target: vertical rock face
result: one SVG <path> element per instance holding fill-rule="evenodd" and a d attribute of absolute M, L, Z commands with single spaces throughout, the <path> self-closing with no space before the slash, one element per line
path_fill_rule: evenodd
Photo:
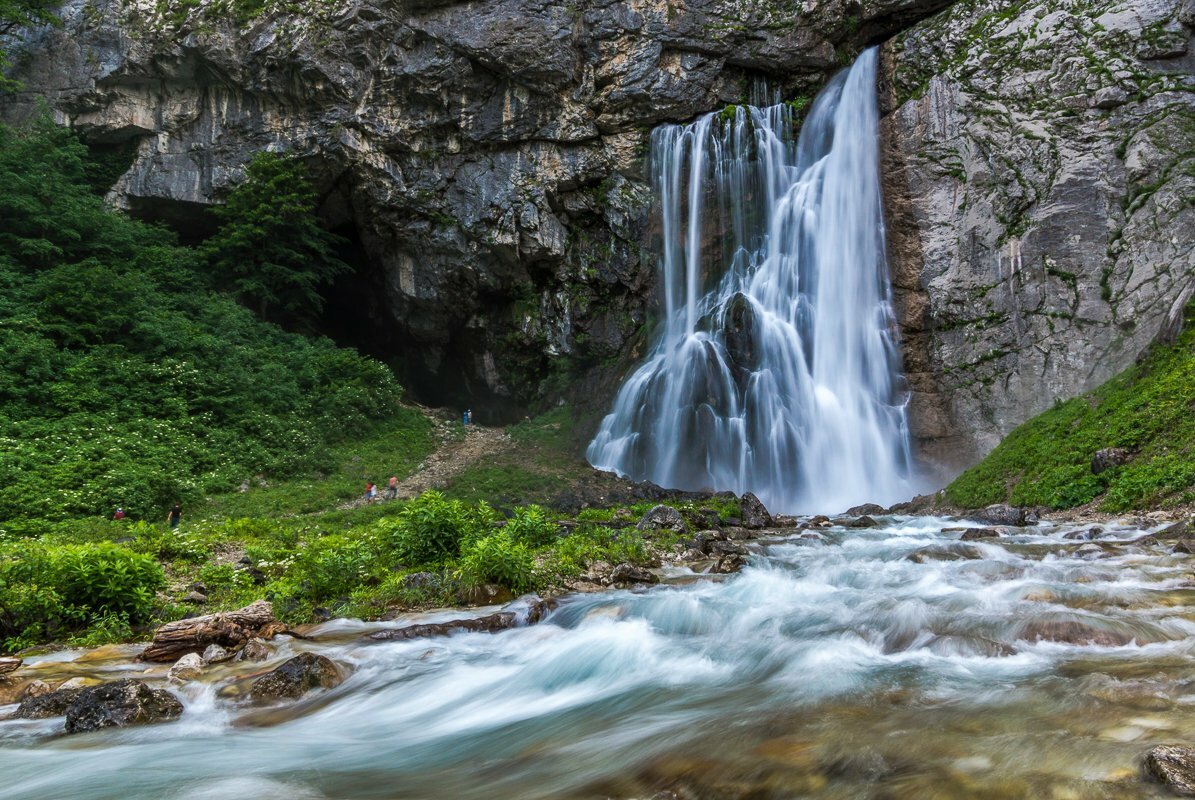
<path fill-rule="evenodd" d="M 967 0 L 891 39 L 883 49 L 887 68 L 884 169 L 889 207 L 891 260 L 904 332 L 905 358 L 913 393 L 910 421 L 926 452 L 948 470 L 966 465 L 1016 425 L 1060 400 L 1090 389 L 1128 366 L 1180 310 L 1195 281 L 1195 132 L 1195 6 L 1180 0 L 1022 0 L 1018 2 Z"/>
<path fill-rule="evenodd" d="M 788 96 L 811 92 L 852 51 L 945 5 L 946 0 L 825 0 L 818 2 L 715 0 L 581 0 L 571 3 L 528 0 L 278 3 L 228 2 L 159 3 L 148 0 L 68 0 L 60 29 L 36 32 L 19 56 L 26 91 L 0 109 L 9 119 L 29 113 L 43 95 L 59 117 L 98 144 L 135 143 L 135 159 L 111 194 L 124 207 L 202 232 L 202 209 L 234 185 L 252 152 L 269 147 L 304 155 L 320 179 L 326 220 L 351 238 L 364 267 L 334 290 L 327 309 L 343 334 L 408 367 L 407 379 L 431 401 L 461 400 L 484 412 L 519 404 L 587 375 L 578 393 L 605 402 L 593 386 L 608 383 L 645 336 L 654 274 L 647 223 L 651 198 L 642 176 L 648 134 L 653 126 L 749 99 L 764 82 Z"/>

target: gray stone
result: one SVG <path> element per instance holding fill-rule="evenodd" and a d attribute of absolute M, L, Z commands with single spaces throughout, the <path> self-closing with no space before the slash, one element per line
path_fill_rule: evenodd
<path fill-rule="evenodd" d="M 23 663 L 23 659 L 16 657 L 0 657 L 0 675 L 5 675 L 16 671 Z"/>
<path fill-rule="evenodd" d="M 756 530 L 773 526 L 773 520 L 765 505 L 752 492 L 747 492 L 740 500 L 741 527 Z"/>
<path fill-rule="evenodd" d="M 256 702 L 267 702 L 282 699 L 295 699 L 316 688 L 331 689 L 339 685 L 344 679 L 338 666 L 325 656 L 309 653 L 303 653 L 290 659 L 271 672 L 260 678 L 254 683 L 250 691 L 251 698 Z"/>
<path fill-rule="evenodd" d="M 680 512 L 670 506 L 658 505 L 648 511 L 641 519 L 637 525 L 638 530 L 668 530 L 676 532 L 683 532 L 687 530 L 687 526 Z"/>
<path fill-rule="evenodd" d="M 1161 745 L 1152 749 L 1146 754 L 1144 762 L 1147 772 L 1156 779 L 1168 787 L 1170 791 L 1179 796 L 1195 797 L 1195 748 L 1182 745 Z"/>
<path fill-rule="evenodd" d="M 263 661 L 268 659 L 272 654 L 272 648 L 261 638 L 255 637 L 248 640 L 237 652 L 235 656 L 235 661 Z"/>
<path fill-rule="evenodd" d="M 1128 463 L 1132 459 L 1132 454 L 1128 449 L 1114 447 L 1101 449 L 1094 454 L 1091 464 L 1091 472 L 1097 475 L 1113 467 Z"/>
<path fill-rule="evenodd" d="M 52 692 L 35 694 L 27 698 L 23 699 L 13 717 L 17 719 L 41 719 L 65 715 L 66 711 L 83 692 L 83 686 L 74 688 L 60 688 Z"/>
<path fill-rule="evenodd" d="M 1005 504 L 993 504 L 980 511 L 969 513 L 969 518 L 991 525 L 1021 527 L 1027 524 L 1027 513 L 1025 509 Z"/>
<path fill-rule="evenodd" d="M 190 653 L 181 657 L 169 670 L 169 679 L 174 682 L 183 683 L 192 680 L 201 676 L 206 662 L 201 655 Z"/>
<path fill-rule="evenodd" d="M 202 661 L 206 664 L 211 664 L 226 661 L 233 657 L 233 653 L 218 644 L 212 644 L 207 647 L 202 654 Z"/>
<path fill-rule="evenodd" d="M 1000 536 L 1000 531 L 992 528 L 968 528 L 961 533 L 960 541 L 971 541 L 990 538 L 996 538 Z"/>
<path fill-rule="evenodd" d="M 106 728 L 163 722 L 177 719 L 183 713 L 183 705 L 169 691 L 152 689 L 143 682 L 131 679 L 125 679 L 84 689 L 66 711 L 65 730 L 69 733 L 82 733 Z"/>
<path fill-rule="evenodd" d="M 651 584 L 658 583 L 658 576 L 643 568 L 624 563 L 614 567 L 610 576 L 611 584 Z"/>

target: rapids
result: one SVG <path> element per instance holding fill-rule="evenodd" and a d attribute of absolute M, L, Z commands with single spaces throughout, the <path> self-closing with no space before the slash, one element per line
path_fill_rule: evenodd
<path fill-rule="evenodd" d="M 886 262 L 879 176 L 876 50 L 870 49 L 830 82 L 814 101 L 797 137 L 793 106 L 782 103 L 767 107 L 742 106 L 705 116 L 688 125 L 665 125 L 653 131 L 650 158 L 653 188 L 659 204 L 662 319 L 647 360 L 626 379 L 586 453 L 593 466 L 674 489 L 754 491 L 768 508 L 787 513 L 807 513 L 869 501 L 891 503 L 914 495 L 903 380 Z"/>
<path fill-rule="evenodd" d="M 1195 739 L 1195 590 L 1187 561 L 1156 542 L 1131 543 L 1145 532 L 1132 526 L 1107 525 L 1094 544 L 1066 537 L 1075 527 L 1045 524 L 996 539 L 961 542 L 951 520 L 884 517 L 876 530 L 824 529 L 818 541 L 788 529 L 758 543 L 744 572 L 722 579 L 699 578 L 684 570 L 665 570 L 666 584 L 646 590 L 570 596 L 540 625 L 492 634 L 466 633 L 443 639 L 366 643 L 360 635 L 379 628 L 462 616 L 443 611 L 380 624 L 338 619 L 314 629 L 310 642 L 283 638 L 278 658 L 313 649 L 354 668 L 339 688 L 279 709 L 248 709 L 229 695 L 252 666 L 213 666 L 205 679 L 176 688 L 187 708 L 180 722 L 70 737 L 57 736 L 63 720 L 0 721 L 0 796 L 9 800 L 136 798 L 648 798 L 661 789 L 686 789 L 698 797 L 933 798 L 1104 798 L 1164 796 L 1138 778 L 1138 759 L 1152 744 Z M 131 647 L 49 654 L 24 667 L 32 677 L 139 677 L 161 682 L 167 667 L 130 663 Z"/>

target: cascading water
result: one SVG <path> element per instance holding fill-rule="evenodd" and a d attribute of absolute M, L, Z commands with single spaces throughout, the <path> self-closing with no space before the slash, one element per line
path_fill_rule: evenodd
<path fill-rule="evenodd" d="M 893 502 L 911 494 L 907 421 L 885 256 L 878 169 L 878 114 L 875 96 L 876 52 L 872 48 L 820 92 L 795 142 L 792 108 L 785 104 L 708 115 L 689 125 L 660 127 L 652 135 L 653 182 L 661 209 L 663 328 L 647 361 L 624 384 L 587 452 L 593 466 L 673 488 L 753 491 L 774 511 L 836 511 L 861 501 Z"/>

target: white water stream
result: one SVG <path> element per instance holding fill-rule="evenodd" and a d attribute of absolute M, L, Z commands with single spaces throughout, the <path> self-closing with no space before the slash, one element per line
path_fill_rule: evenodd
<path fill-rule="evenodd" d="M 507 632 L 387 643 L 361 641 L 361 633 L 394 623 L 331 622 L 309 642 L 283 640 L 277 661 L 301 649 L 316 650 L 355 670 L 341 687 L 276 711 L 255 710 L 223 695 L 235 675 L 221 667 L 178 690 L 188 707 L 180 722 L 60 738 L 62 720 L 0 722 L 0 796 L 8 800 L 131 798 L 645 798 L 662 789 L 686 786 L 698 797 L 937 798 L 1123 798 L 1163 795 L 1138 779 L 1137 760 L 1154 743 L 1195 740 L 1195 684 L 1188 669 L 1195 652 L 1195 598 L 1184 557 L 1168 555 L 1164 546 L 1114 544 L 1140 536 L 1139 530 L 1108 528 L 1095 552 L 1064 536 L 1069 529 L 1045 526 L 995 540 L 962 542 L 937 519 L 891 519 L 879 530 L 826 530 L 824 542 L 788 537 L 761 548 L 743 573 L 726 579 L 570 597 L 544 623 Z M 164 678 L 165 667 L 130 664 L 124 649 L 53 655 L 27 668 L 39 675 Z"/>
<path fill-rule="evenodd" d="M 889 504 L 913 495 L 904 393 L 886 263 L 878 170 L 878 114 L 875 96 L 876 53 L 873 48 L 832 81 L 814 102 L 796 141 L 790 106 L 736 107 L 732 115 L 710 114 L 687 126 L 664 125 L 652 134 L 652 178 L 660 207 L 663 322 L 651 355 L 625 382 L 587 453 L 593 466 L 674 489 L 753 491 L 773 510 L 789 513 L 834 512 L 865 501 Z"/>

